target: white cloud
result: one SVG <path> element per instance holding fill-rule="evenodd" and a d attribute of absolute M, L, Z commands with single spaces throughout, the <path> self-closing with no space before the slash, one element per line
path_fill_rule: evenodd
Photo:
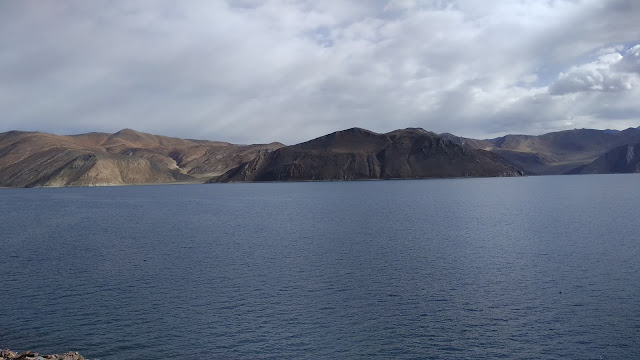
<path fill-rule="evenodd" d="M 560 95 L 568 93 L 586 91 L 624 91 L 632 89 L 640 84 L 640 75 L 631 72 L 640 68 L 640 62 L 634 63 L 635 57 L 635 48 L 640 54 L 640 45 L 630 49 L 624 57 L 618 53 L 613 53 L 601 55 L 597 61 L 579 66 L 573 66 L 568 72 L 560 74 L 557 80 L 551 87 L 551 94 Z"/>
<path fill-rule="evenodd" d="M 640 45 L 636 45 L 627 51 L 622 59 L 613 66 L 614 70 L 622 72 L 633 73 L 640 74 Z"/>

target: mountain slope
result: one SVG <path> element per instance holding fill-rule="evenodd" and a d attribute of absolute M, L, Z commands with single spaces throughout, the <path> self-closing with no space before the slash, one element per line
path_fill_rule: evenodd
<path fill-rule="evenodd" d="M 284 147 L 271 152 L 262 152 L 254 159 L 211 179 L 210 182 L 335 180 L 422 178 L 478 176 L 520 176 L 521 172 L 502 161 L 497 161 L 495 155 L 478 150 L 463 147 L 433 133 L 420 129 L 411 129 L 397 130 L 383 135 L 363 129 L 354 128 L 336 132 L 300 144 Z"/>
<path fill-rule="evenodd" d="M 202 182 L 212 176 L 220 174 L 253 158 L 261 151 L 268 151 L 276 149 L 284 145 L 277 143 L 262 145 L 235 145 L 223 142 L 180 139 L 141 133 L 127 128 L 114 134 L 94 133 L 66 136 L 54 135 L 45 133 L 12 131 L 0 134 L 0 186 L 8 187 L 58 186 L 81 185 L 115 185 L 183 182 Z"/>
<path fill-rule="evenodd" d="M 640 173 L 640 144 L 629 144 L 627 145 L 619 146 L 599 157 L 591 163 L 578 167 L 567 172 L 566 174 L 599 174 L 622 173 Z"/>
<path fill-rule="evenodd" d="M 537 136 L 525 135 L 508 135 L 494 139 L 482 140 L 468 139 L 449 134 L 444 134 L 450 139 L 459 144 L 485 150 L 491 151 L 499 155 L 517 167 L 523 169 L 528 173 L 543 175 L 562 174 L 569 170 L 589 163 L 613 148 L 626 144 L 640 142 L 640 131 L 637 127 L 621 131 L 598 130 L 588 129 L 578 129 L 549 133 Z"/>

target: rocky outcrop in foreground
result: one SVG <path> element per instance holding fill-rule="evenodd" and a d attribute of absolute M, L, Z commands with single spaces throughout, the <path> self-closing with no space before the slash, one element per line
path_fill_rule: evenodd
<path fill-rule="evenodd" d="M 25 360 L 43 360 L 47 359 L 60 360 L 89 360 L 82 357 L 78 352 L 70 352 L 62 354 L 56 355 L 40 355 L 31 351 L 27 351 L 22 353 L 18 353 L 8 350 L 0 350 L 0 360 L 18 360 L 16 359 Z"/>

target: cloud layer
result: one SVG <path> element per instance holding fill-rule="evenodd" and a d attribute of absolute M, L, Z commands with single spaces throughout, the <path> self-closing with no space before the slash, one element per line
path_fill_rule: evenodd
<path fill-rule="evenodd" d="M 381 132 L 415 125 L 438 132 L 452 132 L 464 136 L 487 137 L 510 133 L 539 133 L 576 127 L 621 128 L 640 124 L 640 26 L 640 5 L 635 1 L 436 1 L 399 0 L 389 1 L 186 1 L 40 1 L 0 2 L 0 74 L 0 131 L 20 129 L 70 133 L 99 130 L 112 131 L 127 127 L 143 131 L 184 137 L 217 139 L 243 143 L 277 141 L 293 143 L 355 125 Z"/>

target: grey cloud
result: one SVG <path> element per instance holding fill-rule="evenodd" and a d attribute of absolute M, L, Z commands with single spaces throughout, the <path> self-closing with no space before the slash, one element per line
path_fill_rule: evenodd
<path fill-rule="evenodd" d="M 206 138 L 245 143 L 275 141 L 293 143 L 354 125 L 381 132 L 409 126 L 481 137 L 504 132 L 533 132 L 559 130 L 567 126 L 624 124 L 640 117 L 640 111 L 629 96 L 638 88 L 632 81 L 639 71 L 633 48 L 615 64 L 590 65 L 586 59 L 596 50 L 640 40 L 639 9 L 635 2 L 564 1 L 546 2 L 475 1 L 249 1 L 90 1 L 65 0 L 44 3 L 28 0 L 0 3 L 0 48 L 10 50 L 0 52 L 0 131 L 19 129 L 59 132 L 112 131 L 127 127 L 149 132 L 193 138 Z M 567 74 L 549 83 L 547 72 Z M 608 96 L 611 89 L 630 89 L 617 92 L 619 99 Z"/>

